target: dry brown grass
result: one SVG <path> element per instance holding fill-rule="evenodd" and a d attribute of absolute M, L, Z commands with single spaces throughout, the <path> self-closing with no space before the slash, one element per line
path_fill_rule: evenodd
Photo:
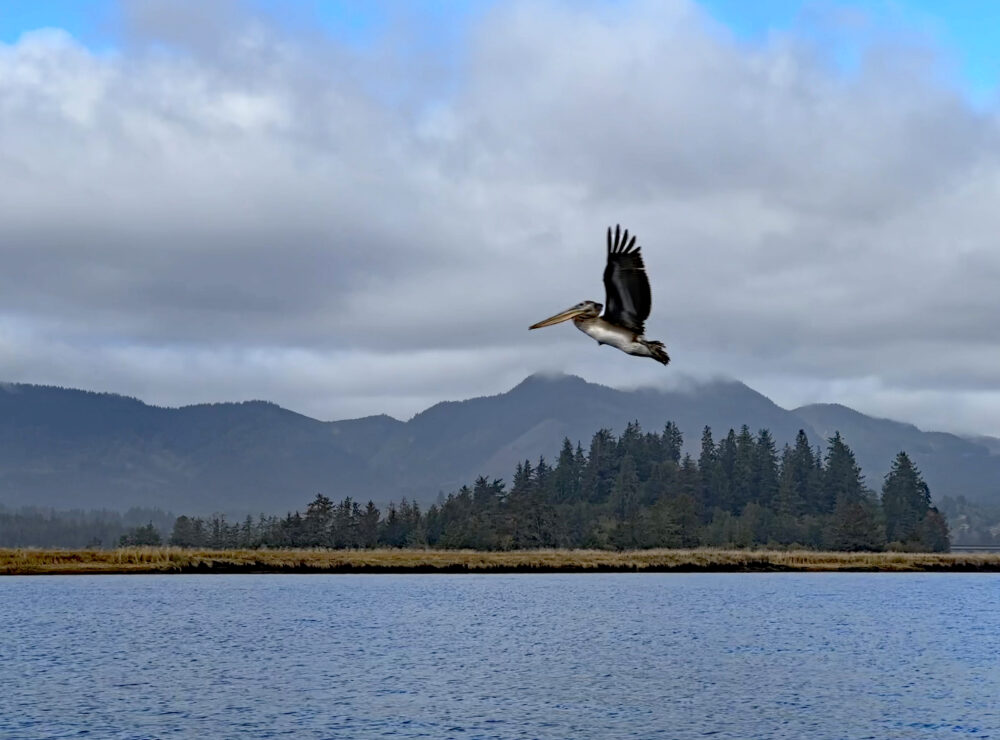
<path fill-rule="evenodd" d="M 416 573 L 477 572 L 674 572 L 857 571 L 971 571 L 1000 572 L 1000 553 L 969 554 L 893 553 L 844 553 L 805 551 L 729 550 L 704 549 L 682 550 L 663 549 L 619 552 L 592 550 L 531 550 L 500 552 L 416 549 L 342 550 L 303 549 L 295 550 L 194 550 L 166 547 L 138 547 L 113 550 L 82 550 L 0 549 L 0 575 L 135 573 L 281 573 L 412 572 Z"/>

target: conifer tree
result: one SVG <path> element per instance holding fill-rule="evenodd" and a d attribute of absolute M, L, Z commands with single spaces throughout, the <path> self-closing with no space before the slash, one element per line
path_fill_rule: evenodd
<path fill-rule="evenodd" d="M 804 430 L 799 430 L 794 447 L 790 449 L 787 455 L 783 455 L 782 468 L 782 477 L 779 489 L 779 496 L 784 512 L 794 515 L 816 513 L 821 471 L 817 466 L 815 456 Z"/>
<path fill-rule="evenodd" d="M 795 468 L 792 448 L 786 443 L 782 452 L 779 477 L 779 485 L 774 507 L 779 514 L 788 517 L 796 516 L 801 513 L 803 506 L 796 482 Z"/>
<path fill-rule="evenodd" d="M 473 492 L 473 506 L 476 511 L 488 514 L 493 514 L 502 501 L 504 485 L 501 479 L 495 479 L 491 482 L 484 476 L 479 476 L 474 483 Z"/>
<path fill-rule="evenodd" d="M 854 500 L 843 498 L 838 501 L 830 522 L 830 530 L 827 537 L 830 549 L 845 551 L 879 551 L 884 549 L 885 543 L 884 529 L 880 528 L 875 507 L 862 499 Z"/>
<path fill-rule="evenodd" d="M 731 512 L 736 508 L 735 493 L 735 482 L 737 447 L 735 432 L 731 427 L 727 436 L 718 442 L 717 455 L 717 480 L 713 487 L 717 504 L 721 508 Z"/>
<path fill-rule="evenodd" d="M 423 524 L 423 519 L 418 501 L 409 501 L 404 497 L 400 503 L 400 518 L 403 524 L 403 545 L 407 547 L 417 547 L 426 545 L 426 535 Z"/>
<path fill-rule="evenodd" d="M 673 518 L 678 528 L 678 546 L 693 547 L 699 543 L 701 521 L 703 514 L 701 475 L 695 462 L 690 454 L 685 454 L 677 471 L 674 494 L 670 500 Z"/>
<path fill-rule="evenodd" d="M 875 551 L 885 549 L 885 534 L 877 504 L 866 489 L 861 471 L 850 448 L 844 443 L 840 433 L 836 432 L 829 442 L 825 468 L 822 472 L 821 494 L 819 498 L 821 506 L 829 506 L 833 509 L 827 539 L 832 549 L 854 551 L 862 550 Z"/>
<path fill-rule="evenodd" d="M 534 471 L 529 460 L 525 460 L 523 463 L 519 463 L 516 468 L 513 477 L 512 496 L 517 496 L 526 492 L 531 485 L 534 474 Z"/>
<path fill-rule="evenodd" d="M 390 547 L 403 547 L 405 543 L 405 527 L 402 521 L 398 510 L 394 502 L 390 502 L 387 507 L 386 515 L 382 523 L 381 530 L 379 537 L 380 543 Z M 463 486 L 462 491 L 468 491 L 467 486 Z"/>
<path fill-rule="evenodd" d="M 248 513 L 240 529 L 240 534 L 238 546 L 242 548 L 253 548 L 257 546 L 257 538 L 254 526 L 253 518 Z"/>
<path fill-rule="evenodd" d="M 503 530 L 500 513 L 504 498 L 504 483 L 500 480 L 495 478 L 492 482 L 483 476 L 476 478 L 472 494 L 472 510 L 470 517 L 468 529 L 470 541 L 470 546 L 480 549 L 498 549 L 500 545 L 500 532 Z"/>
<path fill-rule="evenodd" d="M 282 528 L 282 545 L 290 547 L 301 547 L 307 544 L 305 535 L 304 520 L 297 510 L 293 514 L 289 514 L 283 523 Z"/>
<path fill-rule="evenodd" d="M 196 540 L 193 521 L 192 519 L 183 515 L 176 518 L 169 540 L 170 545 L 178 547 L 196 547 L 203 544 Z"/>
<path fill-rule="evenodd" d="M 584 498 L 591 502 L 604 502 L 608 500 L 617 470 L 616 457 L 617 443 L 609 429 L 601 429 L 593 436 L 587 461 L 583 474 L 583 480 L 582 485 Z"/>
<path fill-rule="evenodd" d="M 730 488 L 732 499 L 730 505 L 730 511 L 737 513 L 741 512 L 745 506 L 757 497 L 754 481 L 756 451 L 756 443 L 747 425 L 743 425 L 740 432 L 735 439 L 735 457 Z"/>
<path fill-rule="evenodd" d="M 665 458 L 679 464 L 682 456 L 683 436 L 680 430 L 674 422 L 667 421 L 662 436 L 662 447 Z"/>
<path fill-rule="evenodd" d="M 552 500 L 552 469 L 545 460 L 541 455 L 535 468 L 534 492 L 539 501 L 548 502 Z"/>
<path fill-rule="evenodd" d="M 686 495 L 700 507 L 701 501 L 701 474 L 697 465 L 690 454 L 685 454 L 681 462 L 677 478 L 677 487 L 678 495 Z"/>
<path fill-rule="evenodd" d="M 901 451 L 894 460 L 882 488 L 882 504 L 886 520 L 886 532 L 889 542 L 912 543 L 920 543 L 923 522 L 930 508 L 930 492 L 919 471 L 906 453 Z"/>
<path fill-rule="evenodd" d="M 845 497 L 852 500 L 861 499 L 864 489 L 864 485 L 860 467 L 856 464 L 855 455 L 844 442 L 838 430 L 829 440 L 829 446 L 826 457 L 826 465 L 822 475 L 821 495 L 818 497 L 820 513 L 831 511 L 838 500 Z"/>
<path fill-rule="evenodd" d="M 762 506 L 770 508 L 775 507 L 779 485 L 779 477 L 778 458 L 774 440 L 767 428 L 759 430 L 756 445 L 753 464 L 753 487 L 756 498 Z"/>
<path fill-rule="evenodd" d="M 512 489 L 507 499 L 509 530 L 512 546 L 519 549 L 540 547 L 550 542 L 552 528 L 547 503 L 541 498 L 536 469 L 532 468 L 530 462 L 526 460 L 515 472 Z M 543 475 L 548 476 L 548 466 L 541 460 Z"/>
<path fill-rule="evenodd" d="M 581 468 L 569 438 L 565 438 L 559 455 L 553 475 L 553 500 L 558 503 L 574 500 L 579 496 L 581 484 Z"/>
<path fill-rule="evenodd" d="M 214 549 L 220 549 L 226 547 L 226 531 L 227 525 L 225 520 L 225 516 L 216 513 L 212 515 L 208 526 L 209 536 L 208 546 Z"/>
<path fill-rule="evenodd" d="M 441 508 L 438 522 L 435 528 L 435 536 L 439 528 L 440 532 L 438 541 L 443 548 L 457 548 L 474 547 L 476 540 L 474 507 L 472 490 L 467 486 L 463 486 L 456 494 L 449 494 Z M 506 522 L 498 522 L 496 526 L 498 538 L 506 532 Z M 392 514 L 391 510 L 386 519 Z"/>
<path fill-rule="evenodd" d="M 307 507 L 303 524 L 304 528 L 303 536 L 305 540 L 304 545 L 312 547 L 324 547 L 332 545 L 331 534 L 334 508 L 333 501 L 319 492 L 314 499 Z"/>
<path fill-rule="evenodd" d="M 359 523 L 359 546 L 366 548 L 373 548 L 377 546 L 380 520 L 380 512 L 376 507 L 373 501 L 369 500 L 364 511 L 361 515 Z"/>
<path fill-rule="evenodd" d="M 645 505 L 652 505 L 661 500 L 676 498 L 677 493 L 679 468 L 677 464 L 671 460 L 664 460 L 652 466 L 644 481 L 640 475 L 640 504 Z"/>
<path fill-rule="evenodd" d="M 703 505 L 703 512 L 706 519 L 710 518 L 712 510 L 720 504 L 716 490 L 720 476 L 716 448 L 710 426 L 705 426 L 702 433 L 701 442 L 701 450 L 698 461 L 698 468 L 701 479 L 701 498 Z"/>
<path fill-rule="evenodd" d="M 634 459 L 630 454 L 626 454 L 622 461 L 612 494 L 616 516 L 621 521 L 629 521 L 634 519 L 638 506 L 638 500 L 639 480 Z"/>
<path fill-rule="evenodd" d="M 619 438 L 616 452 L 619 463 L 627 455 L 631 456 L 639 474 L 644 476 L 648 469 L 645 451 L 645 440 L 638 421 L 632 421 L 627 424 L 625 430 Z"/>
<path fill-rule="evenodd" d="M 205 546 L 206 542 L 206 534 L 205 523 L 203 519 L 198 517 L 193 520 L 192 527 L 192 538 L 194 546 L 201 547 Z"/>

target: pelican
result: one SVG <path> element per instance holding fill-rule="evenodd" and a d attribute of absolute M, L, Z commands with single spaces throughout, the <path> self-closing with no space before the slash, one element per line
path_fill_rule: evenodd
<path fill-rule="evenodd" d="M 644 339 L 644 322 L 649 315 L 651 307 L 651 293 L 639 247 L 635 247 L 636 236 L 629 237 L 628 229 L 621 233 L 620 225 L 616 225 L 613 240 L 610 226 L 607 235 L 607 263 L 603 277 L 606 293 L 606 307 L 602 316 L 602 304 L 587 300 L 528 328 L 532 330 L 552 325 L 572 319 L 576 327 L 602 345 L 607 344 L 631 355 L 651 358 L 665 365 L 671 360 L 662 342 Z"/>

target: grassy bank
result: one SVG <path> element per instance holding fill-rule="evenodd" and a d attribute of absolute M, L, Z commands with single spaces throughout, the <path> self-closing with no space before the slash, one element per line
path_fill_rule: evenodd
<path fill-rule="evenodd" d="M 142 547 L 105 550 L 0 549 L 0 575 L 164 573 L 353 573 L 404 572 L 416 573 L 607 572 L 758 572 L 789 571 L 912 571 L 1000 572 L 1000 553 L 969 554 L 893 553 L 843 553 L 804 551 L 680 550 L 651 550 L 616 552 L 589 550 L 538 550 L 499 552 L 481 552 L 465 550 L 195 550 L 165 547 Z"/>

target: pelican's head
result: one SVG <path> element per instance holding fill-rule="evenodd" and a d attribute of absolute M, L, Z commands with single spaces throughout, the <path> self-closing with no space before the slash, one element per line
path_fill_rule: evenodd
<path fill-rule="evenodd" d="M 602 309 L 602 304 L 588 300 L 580 303 L 562 312 L 529 327 L 529 329 L 535 329 L 545 327 L 572 319 L 591 319 L 599 316 Z"/>

